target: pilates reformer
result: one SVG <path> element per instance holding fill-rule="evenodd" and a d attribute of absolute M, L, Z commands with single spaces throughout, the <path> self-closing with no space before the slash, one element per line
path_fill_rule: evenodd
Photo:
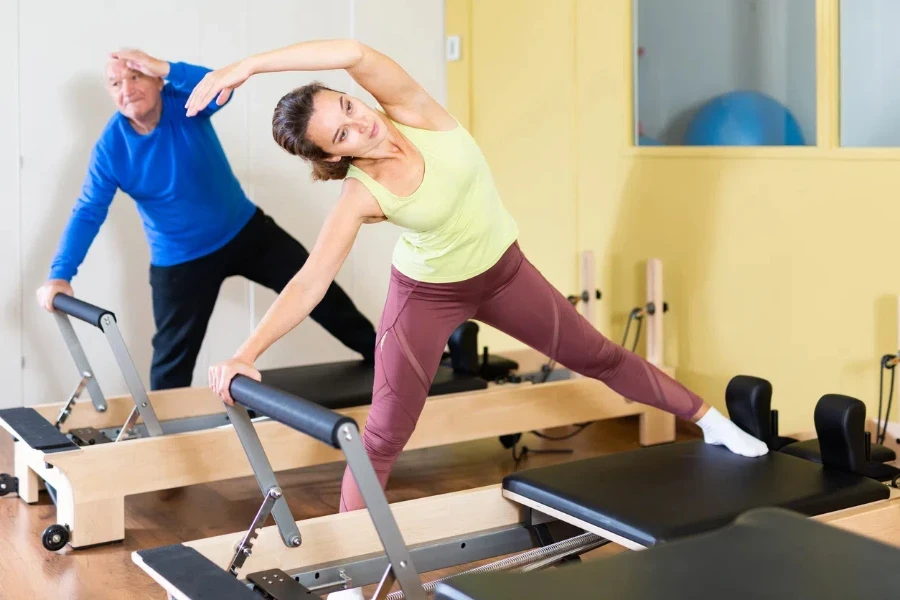
<path fill-rule="evenodd" d="M 78 370 L 79 384 L 66 402 L 0 410 L 0 424 L 13 438 L 14 474 L 0 474 L 0 496 L 17 496 L 29 504 L 38 502 L 40 488 L 45 486 L 57 507 L 57 521 L 42 533 L 43 546 L 53 552 L 67 545 L 79 548 L 125 539 L 124 496 L 252 475 L 222 403 L 208 387 L 146 392 L 120 335 L 114 313 L 66 296 L 55 297 L 56 317 Z M 460 373 L 453 353 L 439 370 L 423 413 L 407 450 L 502 436 L 633 415 L 639 416 L 641 445 L 665 443 L 674 440 L 674 416 L 621 397 L 598 381 L 574 377 L 535 385 L 490 385 L 481 375 L 510 367 L 501 357 L 472 358 L 470 329 L 455 342 L 467 348 L 469 372 Z M 371 377 L 358 362 L 307 366 L 287 372 L 263 372 L 264 382 L 276 381 L 359 422 L 365 422 L 371 400 Z M 341 452 L 320 445 L 264 415 L 255 419 L 258 435 L 267 450 L 279 449 L 272 465 L 276 472 L 342 460 Z M 68 316 L 88 322 L 105 333 L 132 394 L 104 398 Z M 648 349 L 662 343 L 658 333 L 651 344 L 648 334 Z M 650 330 L 661 331 L 661 325 L 651 320 Z M 86 389 L 92 400 L 77 399 Z M 657 267 L 654 278 L 662 277 Z"/>
<path fill-rule="evenodd" d="M 48 470 L 58 454 L 78 449 L 147 438 L 160 438 L 182 433 L 220 428 L 231 424 L 218 399 L 206 387 L 147 393 L 119 329 L 116 317 L 112 312 L 61 293 L 54 298 L 54 317 L 79 374 L 77 384 L 65 403 L 0 410 L 0 423 L 14 437 L 17 456 L 30 450 L 48 455 L 42 462 Z M 271 378 L 282 383 L 291 383 L 296 390 L 332 408 L 359 406 L 371 399 L 372 367 L 358 360 L 291 368 L 289 378 L 277 371 Z M 130 393 L 124 397 L 106 398 L 102 391 L 70 317 L 98 328 L 104 335 Z M 67 482 L 78 490 L 62 485 L 62 497 L 57 491 L 53 476 L 42 480 L 49 494 L 60 510 L 60 523 L 51 525 L 42 533 L 42 543 L 48 550 L 55 551 L 68 544 L 71 525 L 64 519 L 76 511 L 68 496 L 75 495 L 75 505 L 85 492 L 72 481 Z M 486 390 L 488 382 L 476 375 L 440 366 L 433 381 L 430 396 Z M 30 474 L 22 475 L 29 457 L 23 456 L 16 461 L 16 475 L 0 474 L 0 496 L 17 494 L 29 501 L 37 501 L 34 485 L 28 490 Z M 494 362 L 501 367 L 516 368 L 517 364 L 495 358 Z M 85 391 L 90 397 L 90 402 L 77 402 Z"/>
<path fill-rule="evenodd" d="M 760 458 L 746 458 L 700 441 L 682 442 L 523 471 L 505 477 L 502 484 L 388 505 L 362 446 L 356 423 L 343 415 L 240 376 L 232 382 L 231 393 L 237 404 L 229 410 L 263 493 L 263 502 L 248 531 L 132 553 L 133 560 L 176 600 L 245 600 L 298 598 L 342 589 L 378 585 L 373 598 L 423 598 L 439 590 L 442 598 L 473 598 L 495 593 L 494 570 L 530 571 L 560 565 L 559 575 L 546 574 L 546 581 L 564 578 L 579 556 L 612 541 L 627 549 L 660 548 L 648 559 L 626 558 L 635 570 L 642 560 L 679 556 L 678 545 L 689 549 L 701 539 L 730 540 L 754 516 L 740 516 L 756 509 L 782 509 L 803 517 L 794 529 L 822 539 L 842 539 L 839 529 L 896 546 L 900 545 L 900 468 L 866 460 L 864 436 L 865 405 L 857 399 L 834 394 L 821 397 L 814 414 L 821 456 L 818 462 L 776 450 Z M 264 453 L 259 451 L 246 411 L 249 407 L 343 452 L 368 509 L 295 522 L 286 513 L 274 514 L 276 526 L 264 527 L 275 499 L 283 497 Z M 766 394 L 767 381 L 756 378 L 735 378 L 729 388 L 733 406 L 741 395 L 748 406 Z M 500 561 L 476 568 L 475 573 L 423 584 L 418 574 L 503 556 Z M 595 564 L 610 574 L 617 570 L 604 559 L 578 566 L 579 579 L 593 577 Z M 848 548 L 867 548 L 867 557 L 875 546 L 869 540 L 849 542 Z M 781 550 L 797 546 L 784 540 Z M 810 517 L 827 525 L 808 524 Z M 521 597 L 499 594 L 491 598 Z M 395 581 L 401 590 L 390 591 Z"/>

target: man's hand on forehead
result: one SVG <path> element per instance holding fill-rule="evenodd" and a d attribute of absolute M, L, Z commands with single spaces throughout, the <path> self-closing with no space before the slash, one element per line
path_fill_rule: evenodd
<path fill-rule="evenodd" d="M 164 61 L 153 57 L 140 50 L 134 49 L 124 49 L 111 53 L 110 58 L 114 60 L 121 61 L 128 68 L 148 76 L 154 77 L 165 78 L 169 72 L 169 65 L 168 61 Z"/>

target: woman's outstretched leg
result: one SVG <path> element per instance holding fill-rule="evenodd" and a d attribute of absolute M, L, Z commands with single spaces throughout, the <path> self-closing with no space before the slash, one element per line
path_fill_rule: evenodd
<path fill-rule="evenodd" d="M 700 426 L 708 443 L 725 445 L 734 452 L 748 456 L 762 455 L 767 451 L 766 444 L 744 432 L 682 384 L 636 354 L 611 341 L 594 328 L 559 291 L 554 288 L 520 252 L 516 246 L 504 258 L 504 273 L 493 290 L 489 290 L 481 301 L 475 318 L 499 329 L 582 375 L 600 380 L 612 389 L 628 399 L 655 407 L 696 423 Z"/>

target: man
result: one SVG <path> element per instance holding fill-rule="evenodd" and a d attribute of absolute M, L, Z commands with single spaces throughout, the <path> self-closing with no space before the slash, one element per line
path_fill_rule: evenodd
<path fill-rule="evenodd" d="M 108 212 L 108 208 L 118 188 L 135 200 L 151 250 L 150 280 L 156 333 L 153 338 L 151 390 L 190 386 L 197 356 L 223 280 L 238 274 L 279 293 L 307 260 L 308 251 L 246 197 L 228 162 L 209 117 L 222 108 L 212 101 L 197 117 L 186 117 L 185 102 L 208 69 L 180 62 L 164 62 L 135 49 L 113 53 L 105 68 L 107 89 L 118 111 L 108 122 L 91 153 L 87 175 L 51 265 L 49 279 L 37 292 L 39 305 L 52 312 L 53 297 L 58 293 L 74 295 L 70 284 Z M 375 330 L 342 289 L 334 283 L 311 316 L 343 344 L 362 355 L 365 361 L 374 362 Z"/>

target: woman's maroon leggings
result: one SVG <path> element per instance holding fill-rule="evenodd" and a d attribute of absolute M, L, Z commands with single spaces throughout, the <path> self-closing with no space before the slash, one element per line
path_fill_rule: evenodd
<path fill-rule="evenodd" d="M 373 401 L 363 432 L 364 445 L 382 486 L 386 486 L 391 469 L 414 430 L 450 334 L 464 321 L 474 319 L 501 330 L 579 374 L 600 380 L 613 390 L 629 399 L 661 409 L 686 419 L 693 418 L 703 403 L 699 397 L 640 357 L 608 339 L 593 327 L 562 294 L 555 289 L 522 254 L 518 244 L 513 244 L 492 268 L 482 274 L 461 282 L 437 284 L 414 281 L 393 269 L 388 294 L 377 337 Z M 340 511 L 360 509 L 365 506 L 348 468 L 342 482 Z"/>

